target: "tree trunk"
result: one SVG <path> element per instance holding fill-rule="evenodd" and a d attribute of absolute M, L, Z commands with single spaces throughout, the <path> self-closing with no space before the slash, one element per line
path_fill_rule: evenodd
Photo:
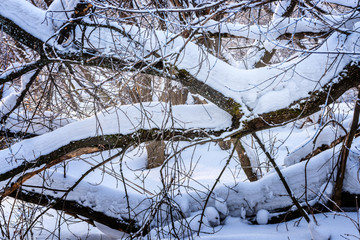
<path fill-rule="evenodd" d="M 349 132 L 342 147 L 339 157 L 338 164 L 337 162 L 338 167 L 337 174 L 333 199 L 334 204 L 333 207 L 334 210 L 341 209 L 342 202 L 342 198 L 341 196 L 343 189 L 343 183 L 345 175 L 346 167 L 347 160 L 349 155 L 349 151 L 351 147 L 353 140 L 358 129 L 359 124 L 360 104 L 360 87 L 358 87 L 358 93 L 356 103 L 355 101 L 355 106 L 353 118 L 351 127 Z"/>
<path fill-rule="evenodd" d="M 245 150 L 241 143 L 241 141 L 236 141 L 236 139 L 232 139 L 232 141 L 235 146 L 234 146 L 238 156 L 241 166 L 245 173 L 248 179 L 252 182 L 257 180 L 257 175 L 255 171 L 253 171 L 253 167 L 249 158 L 247 155 Z"/>

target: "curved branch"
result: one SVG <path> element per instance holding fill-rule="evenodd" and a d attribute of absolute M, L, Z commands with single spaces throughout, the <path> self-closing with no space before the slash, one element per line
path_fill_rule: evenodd
<path fill-rule="evenodd" d="M 91 207 L 83 205 L 77 201 L 60 198 L 44 193 L 40 193 L 24 190 L 20 190 L 22 191 L 12 193 L 10 196 L 17 199 L 35 204 L 44 206 L 63 211 L 67 214 L 74 216 L 81 216 L 90 219 L 92 223 L 95 221 L 107 226 L 113 229 L 127 233 L 133 233 L 139 231 L 140 227 L 136 221 L 129 219 L 125 219 L 118 217 L 110 216 L 104 212 L 95 210 Z"/>
<path fill-rule="evenodd" d="M 101 49 L 88 49 L 83 46 L 80 50 L 73 47 L 67 50 L 54 48 L 48 53 L 58 57 L 53 60 L 73 61 L 75 63 L 110 68 L 114 70 L 131 71 L 137 70 L 148 74 L 168 76 L 180 82 L 194 93 L 200 94 L 230 114 L 233 118 L 232 128 L 237 128 L 240 124 L 239 119 L 243 117 L 244 113 L 249 111 L 258 114 L 262 114 L 252 125 L 265 124 L 260 123 L 261 119 L 270 124 L 277 124 L 283 115 L 287 115 L 284 120 L 288 121 L 294 118 L 299 112 L 310 111 L 309 108 L 297 109 L 292 113 L 281 109 L 265 114 L 263 109 L 258 110 L 257 106 L 268 99 L 262 97 L 273 87 L 277 87 L 278 79 L 285 78 L 295 84 L 307 78 L 322 78 L 324 83 L 331 87 L 331 75 L 340 72 L 326 62 L 337 61 L 333 64 L 347 64 L 349 60 L 339 60 L 333 55 L 324 55 L 319 59 L 311 54 L 309 58 L 300 58 L 286 64 L 285 68 L 279 69 L 273 68 L 269 69 L 269 76 L 260 72 L 265 70 L 248 72 L 237 69 L 209 54 L 204 57 L 203 49 L 178 35 L 172 38 L 164 32 L 159 31 L 149 38 L 146 34 L 139 33 L 140 28 L 134 31 L 134 26 L 120 26 L 113 22 L 107 29 L 101 25 L 98 29 L 106 34 L 112 31 L 119 31 L 119 36 L 126 42 L 126 46 L 120 44 L 118 49 L 127 48 L 134 52 L 130 59 L 119 52 L 115 55 L 103 54 Z M 321 63 L 321 68 L 332 70 L 325 73 L 319 72 L 306 76 L 296 76 L 297 81 L 288 73 L 301 66 L 311 64 L 315 61 Z M 297 101 L 289 106 L 293 106 L 309 96 L 307 89 L 319 89 L 319 83 L 311 83 L 309 88 L 304 89 L 303 84 L 298 85 L 299 90 L 297 96 L 304 99 L 294 99 L 290 101 Z M 9 24 L 2 22 L 5 27 L 5 31 L 11 35 L 17 37 L 16 31 L 27 32 L 9 20 Z M 335 45 L 329 47 L 338 49 L 339 44 L 332 44 L 341 37 L 334 33 L 322 47 L 318 49 L 319 53 L 323 51 L 329 52 L 327 43 Z M 45 44 L 37 38 L 34 49 L 38 49 Z M 289 28 L 287 23 L 282 23 L 286 20 L 281 20 L 279 24 L 285 24 L 284 30 L 289 31 L 297 27 Z M 255 92 L 256 87 L 262 89 L 268 82 L 273 82 L 263 91 Z M 311 21 L 303 23 L 293 20 L 297 24 L 317 25 Z M 98 38 L 91 39 L 90 33 L 89 38 L 90 46 L 92 41 L 99 41 Z M 100 47 L 110 47 L 105 40 Z M 21 39 L 20 40 L 31 47 L 30 43 Z M 127 45 L 129 41 L 138 47 Z M 283 104 L 284 110 L 289 104 Z M 33 38 L 27 33 L 25 37 Z M 255 93 L 257 100 L 252 100 L 254 97 Z M 264 127 L 255 127 L 260 130 Z M 89 26 L 89 23 L 81 23 Z M 225 82 L 220 81 L 224 78 Z"/>
<path fill-rule="evenodd" d="M 71 157 L 71 153 L 83 148 L 96 148 L 100 151 L 106 149 L 121 148 L 131 143 L 146 142 L 161 139 L 165 140 L 176 139 L 189 139 L 209 137 L 209 135 L 219 135 L 231 126 L 231 117 L 227 114 L 215 106 L 210 104 L 206 106 L 196 105 L 191 106 L 179 105 L 172 107 L 172 115 L 168 115 L 169 109 L 165 106 L 161 106 L 161 103 L 154 103 L 146 105 L 143 102 L 143 105 L 137 104 L 136 105 L 124 106 L 118 109 L 109 110 L 106 114 L 100 112 L 96 118 L 92 117 L 84 120 L 69 124 L 52 132 L 17 143 L 7 149 L 0 151 L 0 181 L 8 179 L 18 174 L 26 171 L 49 163 L 57 159 L 62 158 L 67 159 Z M 181 122 L 183 111 L 191 109 L 198 114 L 192 118 L 188 117 L 187 122 Z M 166 121 L 166 125 L 162 124 Z"/>
<path fill-rule="evenodd" d="M 360 65 L 356 63 L 351 63 L 346 66 L 336 79 L 336 82 L 327 84 L 321 91 L 312 92 L 308 98 L 296 101 L 286 108 L 281 109 L 267 113 L 262 114 L 258 117 L 251 120 L 246 120 L 243 122 L 244 126 L 239 132 L 233 135 L 240 137 L 250 133 L 286 124 L 292 121 L 308 116 L 321 110 L 323 104 L 327 103 L 330 104 L 340 97 L 343 93 L 350 89 L 358 86 L 358 80 L 360 76 Z"/>

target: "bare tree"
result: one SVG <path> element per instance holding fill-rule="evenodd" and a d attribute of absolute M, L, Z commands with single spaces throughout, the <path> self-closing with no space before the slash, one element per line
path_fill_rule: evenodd
<path fill-rule="evenodd" d="M 348 190 L 343 185 L 348 150 L 358 133 L 358 117 L 350 127 L 338 121 L 336 125 L 338 133 L 332 135 L 331 143 L 320 147 L 314 141 L 309 148 L 302 148 L 302 155 L 290 153 L 284 168 L 280 169 L 265 140 L 256 133 L 289 124 L 305 123 L 320 111 L 324 112 L 346 92 L 358 86 L 360 70 L 358 62 L 359 16 L 357 1 L 348 0 L 340 1 L 287 0 L 279 1 L 165 1 L 63 0 L 45 1 L 7 0 L 0 3 L 1 45 L 0 106 L 2 149 L 0 153 L 0 200 L 16 199 L 46 207 L 37 209 L 24 227 L 16 233 L 10 233 L 7 217 L 3 217 L 1 231 L 6 238 L 28 237 L 33 226 L 48 209 L 57 209 L 91 223 L 105 225 L 136 237 L 149 234 L 161 238 L 162 234 L 176 238 L 181 234 L 187 236 L 200 229 L 208 208 L 215 207 L 220 217 L 245 215 L 251 219 L 261 208 L 272 212 L 299 213 L 309 221 L 308 213 L 317 204 L 322 203 L 324 186 L 336 182 L 339 175 L 341 183 L 337 185 L 335 202 L 340 205 L 341 193 Z M 193 189 L 190 185 L 192 171 L 183 166 L 181 152 L 208 142 L 223 144 L 227 141 L 228 156 L 224 168 L 237 159 L 251 182 L 235 183 L 233 187 L 219 184 L 224 171 L 214 178 L 214 185 L 204 189 Z M 123 172 L 128 154 L 140 155 L 146 151 L 150 161 L 146 167 L 158 167 L 161 190 L 151 191 L 127 178 Z M 282 181 L 274 173 L 263 177 L 252 159 L 248 157 L 246 139 L 256 135 L 254 145 L 271 161 Z M 94 170 L 114 178 L 120 190 L 109 189 L 104 184 L 88 185 L 86 179 Z M 71 169 L 80 161 L 88 164 L 80 177 L 71 176 Z M 327 149 L 334 149 L 333 161 L 315 159 L 317 154 Z M 200 224 L 193 226 L 188 214 L 202 210 Z M 184 209 L 178 201 L 184 194 L 190 207 Z M 220 202 L 225 204 L 229 211 L 221 211 Z M 345 143 L 340 153 L 336 150 L 343 140 Z M 322 119 L 320 125 L 325 128 L 330 124 Z M 341 161 L 341 172 L 336 174 L 337 166 Z M 328 122 L 334 123 L 335 119 L 328 117 Z M 245 191 L 251 185 L 253 192 Z M 218 224 L 210 221 L 210 226 Z"/>

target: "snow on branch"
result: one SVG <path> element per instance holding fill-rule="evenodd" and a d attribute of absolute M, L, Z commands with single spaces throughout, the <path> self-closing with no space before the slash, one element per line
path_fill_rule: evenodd
<path fill-rule="evenodd" d="M 9 68 L 4 71 L 0 76 L 0 84 L 5 84 L 3 83 L 9 82 L 13 80 L 18 77 L 20 77 L 28 72 L 42 67 L 48 63 L 48 61 L 44 59 L 41 59 L 30 63 L 24 64 L 15 64 Z"/>
<path fill-rule="evenodd" d="M 266 40 L 270 41 L 274 41 L 283 35 L 289 33 L 289 34 L 306 33 L 322 33 L 330 31 L 330 26 L 324 24 L 322 21 L 312 18 L 278 18 L 267 25 L 251 25 L 236 23 L 221 23 L 217 21 L 213 20 L 208 21 L 205 25 L 201 27 L 203 31 L 207 31 L 214 34 L 220 33 L 221 34 L 226 34 L 230 35 L 234 37 L 240 37 L 263 41 Z"/>
<path fill-rule="evenodd" d="M 135 69 L 151 74 L 165 74 L 178 80 L 185 77 L 184 85 L 191 87 L 197 93 L 201 92 L 213 102 L 218 105 L 217 95 L 226 103 L 218 106 L 237 118 L 244 115 L 248 118 L 255 115 L 262 114 L 284 108 L 297 101 L 309 97 L 309 93 L 321 90 L 323 86 L 330 83 L 352 59 L 347 55 L 341 55 L 338 50 L 341 45 L 345 49 L 351 42 L 345 38 L 346 36 L 338 32 L 332 33 L 319 48 L 314 50 L 303 56 L 298 57 L 288 62 L 258 69 L 248 70 L 238 69 L 210 54 L 203 54 L 206 50 L 191 41 L 188 41 L 179 34 L 172 34 L 162 31 L 154 31 L 150 33 L 144 29 L 132 26 L 115 23 L 105 24 L 108 28 L 101 27 L 102 20 L 98 19 L 100 26 L 92 28 L 88 26 L 85 33 L 87 40 L 84 44 L 84 49 L 77 50 L 73 48 L 63 49 L 55 44 L 52 48 L 57 56 L 57 60 L 77 61 L 89 65 L 101 65 L 110 68 L 114 67 L 124 71 Z M 45 13 L 40 12 L 35 20 L 18 14 L 10 15 L 5 11 L 1 11 L 0 15 L 5 16 L 20 24 L 17 27 L 41 39 L 49 45 L 54 32 L 51 30 L 34 34 L 30 28 L 36 29 L 44 25 Z M 294 20 L 293 31 L 297 31 L 295 25 L 302 25 L 306 26 L 310 23 L 302 19 Z M 15 5 L 21 0 L 13 0 L 8 3 L 1 3 L 12 9 Z M 231 100 L 235 102 L 227 110 L 224 106 Z M 34 25 L 29 26 L 21 23 L 33 20 Z M 94 54 L 90 51 L 94 45 L 98 46 Z M 115 42 L 111 41 L 115 36 L 119 40 Z M 213 95 L 203 93 L 212 92 L 207 89 L 212 89 Z M 78 32 L 77 37 L 81 38 L 82 33 Z M 208 87 L 203 91 L 201 85 Z M 290 25 L 286 25 L 283 29 L 287 29 Z"/>
<path fill-rule="evenodd" d="M 39 74 L 41 69 L 38 69 L 38 70 L 30 72 L 21 76 L 21 85 L 19 90 L 17 90 L 12 86 L 8 84 L 6 85 L 6 89 L 3 93 L 3 95 L 0 104 L 0 121 L 1 123 L 5 123 L 9 116 L 15 109 L 19 107 L 20 104 L 23 100 L 25 95 L 29 90 L 29 89 L 34 81 L 35 81 Z"/>
<path fill-rule="evenodd" d="M 163 130 L 167 133 L 164 138 L 171 138 L 175 136 L 194 138 L 208 136 L 207 134 L 220 134 L 232 126 L 232 116 L 212 104 L 206 105 L 181 105 L 173 106 L 170 115 L 168 106 L 161 103 L 146 103 L 137 105 L 122 106 L 117 109 L 111 109 L 106 113 L 102 113 L 88 119 L 70 124 L 51 132 L 35 138 L 24 140 L 0 152 L 1 163 L 3 167 L 0 176 L 0 180 L 6 179 L 27 169 L 42 165 L 82 147 L 96 147 L 104 145 L 110 148 L 122 147 L 133 141 L 138 141 L 142 142 L 157 139 Z M 241 137 L 253 132 L 277 126 L 301 117 L 307 116 L 319 110 L 321 103 L 333 101 L 328 99 L 330 95 L 334 100 L 351 87 L 357 86 L 358 82 L 359 67 L 355 65 L 346 67 L 343 75 L 338 78 L 338 82 L 321 91 L 314 92 L 310 98 L 303 99 L 290 105 L 290 108 L 278 109 L 272 112 L 244 121 L 240 129 L 229 134 L 229 136 Z M 198 112 L 196 115 L 187 115 L 188 111 Z M 199 132 L 195 129 L 204 129 Z M 48 146 L 50 141 L 52 145 Z"/>
<path fill-rule="evenodd" d="M 100 113 L 93 117 L 67 125 L 63 127 L 37 137 L 27 139 L 13 145 L 7 149 L 0 151 L 0 164 L 2 167 L 0 171 L 0 181 L 10 178 L 28 169 L 34 168 L 50 162 L 66 155 L 81 148 L 92 147 L 98 147 L 99 152 L 102 148 L 117 148 L 126 146 L 132 143 L 149 141 L 157 139 L 163 134 L 165 139 L 180 138 L 189 138 L 204 137 L 216 132 L 220 133 L 231 126 L 231 116 L 212 104 L 206 105 L 181 105 L 173 106 L 170 113 L 169 106 L 162 103 L 143 103 L 134 105 L 122 106 L 117 109 L 110 109 L 106 112 Z M 192 111 L 198 114 L 188 115 L 187 111 Z M 205 129 L 204 132 L 199 129 Z"/>
<path fill-rule="evenodd" d="M 276 173 L 272 172 L 256 182 L 242 183 L 237 183 L 236 186 L 230 186 L 218 188 L 215 192 L 218 196 L 226 199 L 231 213 L 235 216 L 241 216 L 241 208 L 245 208 L 248 216 L 255 215 L 258 210 L 263 209 L 275 212 L 280 209 L 286 208 L 290 209 L 293 205 L 291 198 L 290 198 Z M 336 160 L 341 144 L 336 147 L 336 153 L 334 157 L 334 149 L 330 149 L 314 157 L 308 161 L 299 163 L 287 168 L 281 169 L 281 171 L 296 198 L 305 205 L 306 200 L 311 205 L 319 202 L 324 190 L 324 186 L 330 181 L 330 177 L 333 172 L 333 165 Z M 349 176 L 348 182 L 343 185 L 347 187 L 343 191 L 360 194 L 360 190 L 359 185 L 353 184 L 352 180 Z M 326 202 L 331 196 L 331 194 L 326 196 Z M 332 183 L 328 186 L 333 186 Z"/>
<path fill-rule="evenodd" d="M 358 77 L 360 73 L 360 69 L 358 65 L 354 63 L 351 63 L 343 69 L 343 71 L 331 82 L 323 86 L 321 90 L 312 92 L 309 93 L 309 97 L 296 101 L 284 108 L 280 108 L 270 112 L 258 115 L 258 116 L 247 119 L 243 119 L 241 128 L 232 135 L 234 136 L 241 137 L 252 132 L 254 132 L 270 128 L 283 125 L 287 123 L 310 115 L 320 110 L 324 104 L 330 104 L 341 96 L 345 92 L 350 89 L 358 86 Z M 273 102 L 269 99 L 269 105 Z"/>
<path fill-rule="evenodd" d="M 12 37 L 27 46 L 39 52 L 43 52 L 43 44 L 55 33 L 51 25 L 47 23 L 45 14 L 46 12 L 36 7 L 30 3 L 26 1 L 22 0 L 11 0 L 7 1 L 0 1 L 0 23 L 2 27 L 2 30 L 9 34 Z"/>
<path fill-rule="evenodd" d="M 20 192 L 10 195 L 18 199 L 63 211 L 68 214 L 88 218 L 94 225 L 94 221 L 98 222 L 120 231 L 129 233 L 133 233 L 138 231 L 152 203 L 150 199 L 145 195 L 126 194 L 122 191 L 118 191 L 104 186 L 90 184 L 85 181 L 79 182 L 78 179 L 70 176 L 65 177 L 60 173 L 56 172 L 52 172 L 50 181 L 45 180 L 40 176 L 34 176 L 25 184 L 30 187 L 23 186 Z M 48 185 L 47 190 L 41 190 L 42 184 Z"/>
<path fill-rule="evenodd" d="M 357 0 L 326 0 L 322 2 L 328 3 L 332 3 L 337 4 L 343 6 L 350 7 L 354 8 L 359 7 L 359 1 Z M 313 1 L 311 2 L 315 2 L 317 1 Z"/>

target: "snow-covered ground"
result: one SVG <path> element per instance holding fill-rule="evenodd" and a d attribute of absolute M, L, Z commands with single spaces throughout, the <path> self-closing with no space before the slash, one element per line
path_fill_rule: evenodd
<path fill-rule="evenodd" d="M 218 228 L 222 229 L 212 235 L 203 234 L 195 239 L 200 239 L 225 240 L 229 239 L 236 240 L 249 240 L 247 239 L 262 240 L 310 240 L 311 238 L 310 228 L 305 220 L 296 219 L 288 222 L 279 224 L 257 225 L 252 225 L 237 218 L 228 218 L 224 226 Z M 347 213 L 342 216 L 337 216 L 328 212 L 327 214 L 317 214 L 315 217 L 319 224 L 314 229 L 319 236 L 322 236 L 326 238 L 315 238 L 318 239 L 329 239 L 325 237 L 330 237 L 331 240 L 350 239 L 357 239 L 360 237 L 358 229 L 351 220 L 357 221 L 359 216 L 355 213 Z"/>
<path fill-rule="evenodd" d="M 195 233 L 194 239 L 202 240 L 206 239 L 213 240 L 302 240 L 311 240 L 311 229 L 304 219 L 296 219 L 288 222 L 277 224 L 258 225 L 252 224 L 240 218 L 228 217 L 223 225 L 208 229 L 210 233 L 202 233 L 197 237 Z M 97 228 L 86 223 L 72 218 L 66 215 L 60 215 L 52 209 L 44 215 L 42 224 L 36 224 L 32 231 L 33 239 L 43 240 L 48 239 L 59 239 L 58 236 L 62 239 L 73 240 L 77 239 L 86 240 L 112 240 L 117 238 L 110 237 L 113 235 L 105 234 Z M 334 213 L 316 214 L 315 217 L 318 224 L 312 231 L 318 235 L 326 238 L 316 238 L 316 240 L 328 239 L 335 240 L 342 240 L 346 239 L 353 240 L 359 239 L 360 235 L 359 228 L 359 213 L 353 212 L 347 212 L 338 214 Z M 104 232 L 109 233 L 110 230 L 102 228 Z M 68 224 L 63 223 L 64 220 L 68 220 Z"/>

